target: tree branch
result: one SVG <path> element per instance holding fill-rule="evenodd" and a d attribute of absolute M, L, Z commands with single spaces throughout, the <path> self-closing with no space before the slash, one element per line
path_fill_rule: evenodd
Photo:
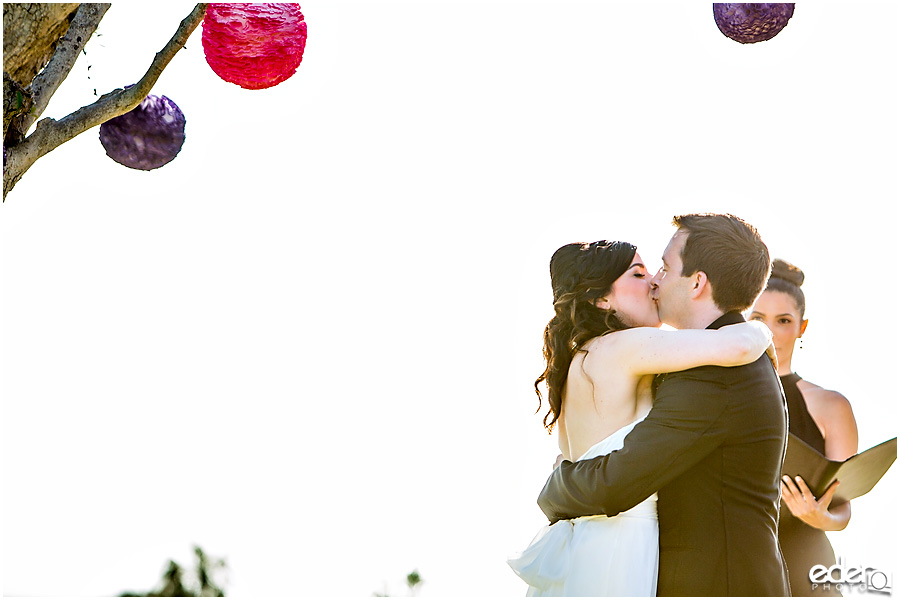
<path fill-rule="evenodd" d="M 47 117 L 38 122 L 34 132 L 21 143 L 7 150 L 7 163 L 4 169 L 4 199 L 29 168 L 42 156 L 87 130 L 135 108 L 149 93 L 163 71 L 178 51 L 183 48 L 191 34 L 202 21 L 208 4 L 202 3 L 196 5 L 192 12 L 183 20 L 173 36 L 162 50 L 156 54 L 147 72 L 135 85 L 108 93 L 92 104 L 81 108 L 58 121 Z"/>
<path fill-rule="evenodd" d="M 87 42 L 93 34 L 111 4 L 84 4 L 80 5 L 66 33 L 60 41 L 51 60 L 35 78 L 31 86 L 31 95 L 35 105 L 25 121 L 22 133 L 26 133 L 31 126 L 43 113 L 60 84 L 65 80 Z"/>

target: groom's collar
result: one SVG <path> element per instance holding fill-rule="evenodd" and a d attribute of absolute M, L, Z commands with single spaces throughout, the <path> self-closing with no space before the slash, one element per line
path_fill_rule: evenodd
<path fill-rule="evenodd" d="M 737 311 L 732 311 L 724 314 L 707 327 L 707 329 L 718 329 L 724 326 L 745 322 L 745 320 L 741 313 Z"/>

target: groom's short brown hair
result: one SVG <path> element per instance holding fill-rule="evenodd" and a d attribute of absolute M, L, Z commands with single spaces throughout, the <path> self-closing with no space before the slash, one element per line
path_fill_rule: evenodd
<path fill-rule="evenodd" d="M 674 217 L 673 224 L 687 234 L 682 254 L 682 276 L 686 277 L 700 271 L 705 273 L 712 288 L 713 299 L 719 309 L 725 312 L 746 310 L 753 305 L 768 279 L 771 267 L 768 249 L 755 228 L 741 219 L 731 214 L 690 214 Z"/>

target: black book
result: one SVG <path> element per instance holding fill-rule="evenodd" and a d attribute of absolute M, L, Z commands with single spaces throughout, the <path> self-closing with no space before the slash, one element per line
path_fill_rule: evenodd
<path fill-rule="evenodd" d="M 819 499 L 835 479 L 840 481 L 831 504 L 836 505 L 863 495 L 870 491 L 886 472 L 897 457 L 897 437 L 891 439 L 843 461 L 830 460 L 795 435 L 790 433 L 782 473 L 793 478 L 798 475 L 802 477 L 813 494 Z"/>

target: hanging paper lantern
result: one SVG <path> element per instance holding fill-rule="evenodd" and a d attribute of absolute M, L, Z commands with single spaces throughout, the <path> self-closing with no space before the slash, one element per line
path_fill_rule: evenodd
<path fill-rule="evenodd" d="M 208 5 L 202 28 L 202 42 L 207 62 L 215 73 L 225 80 L 247 89 L 262 89 L 275 86 L 293 75 L 302 60 L 307 36 L 307 26 L 297 3 L 218 4 L 212 3 Z"/>
<path fill-rule="evenodd" d="M 745 4 L 733 3 L 714 3 L 713 7 L 715 22 L 722 33 L 728 37 L 741 43 L 754 43 L 771 39 L 776 35 L 786 26 L 794 11 L 794 3 Z"/>
<path fill-rule="evenodd" d="M 181 149 L 185 139 L 185 117 L 177 105 L 165 96 L 148 95 L 136 108 L 129 112 L 104 122 L 100 128 L 100 140 L 108 156 L 117 162 L 131 168 L 143 170 L 151 170 L 162 166 L 174 159 Z"/>

